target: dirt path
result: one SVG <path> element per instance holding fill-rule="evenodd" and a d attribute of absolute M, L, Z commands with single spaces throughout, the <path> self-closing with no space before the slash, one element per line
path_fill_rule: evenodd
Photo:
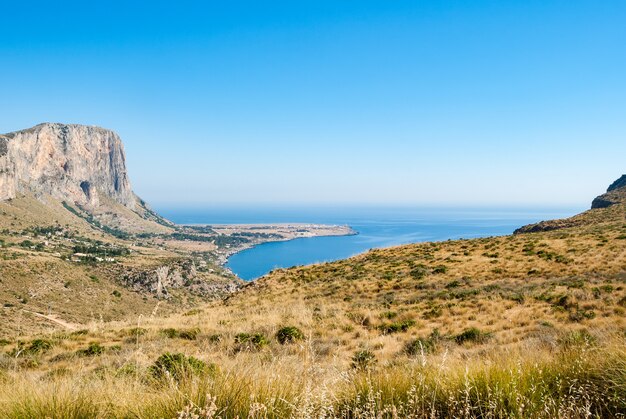
<path fill-rule="evenodd" d="M 46 315 L 32 311 L 27 310 L 23 309 L 24 312 L 30 313 L 35 315 L 36 316 L 41 317 L 59 325 L 69 330 L 76 330 L 77 326 L 71 323 L 69 323 L 52 315 Z"/>

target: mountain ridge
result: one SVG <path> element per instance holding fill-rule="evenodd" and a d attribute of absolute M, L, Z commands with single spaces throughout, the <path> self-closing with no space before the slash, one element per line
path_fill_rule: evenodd
<path fill-rule="evenodd" d="M 81 212 L 99 219 L 102 224 L 131 231 L 148 230 L 161 230 L 165 227 L 172 227 L 171 223 L 152 211 L 143 200 L 134 193 L 130 182 L 123 143 L 118 134 L 111 130 L 97 126 L 45 122 L 29 128 L 0 135 L 0 203 L 25 195 L 31 195 L 42 202 L 51 199 L 61 202 L 71 211 Z"/>

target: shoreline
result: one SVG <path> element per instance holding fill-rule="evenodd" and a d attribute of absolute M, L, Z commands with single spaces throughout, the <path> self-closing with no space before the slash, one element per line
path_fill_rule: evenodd
<path fill-rule="evenodd" d="M 256 247 L 262 245 L 270 243 L 281 242 L 287 242 L 302 239 L 309 239 L 321 237 L 337 237 L 354 236 L 360 234 L 356 231 L 352 229 L 353 233 L 339 234 L 329 234 L 309 236 L 297 237 L 281 239 L 264 241 L 254 244 L 250 244 L 246 246 L 228 253 L 223 263 L 220 262 L 220 266 L 232 273 L 236 275 L 231 269 L 226 266 L 230 257 L 236 254 Z"/>
<path fill-rule="evenodd" d="M 238 277 L 226 264 L 233 255 L 266 243 L 279 242 L 285 242 L 299 239 L 320 237 L 347 236 L 359 235 L 358 232 L 348 225 L 315 224 L 311 223 L 277 223 L 215 224 L 196 223 L 192 224 L 178 224 L 179 227 L 199 227 L 213 230 L 218 237 L 231 238 L 245 237 L 246 241 L 233 245 L 229 244 L 219 245 L 212 252 L 216 258 L 216 263 L 225 270 Z"/>

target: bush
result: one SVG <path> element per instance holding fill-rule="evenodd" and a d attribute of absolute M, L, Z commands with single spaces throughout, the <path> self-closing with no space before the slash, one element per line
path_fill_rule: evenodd
<path fill-rule="evenodd" d="M 397 317 L 398 314 L 396 312 L 392 311 L 387 311 L 380 314 L 380 318 L 388 319 L 392 319 L 396 317 Z"/>
<path fill-rule="evenodd" d="M 460 287 L 461 285 L 460 281 L 456 280 L 454 280 L 447 284 L 446 284 L 445 288 L 449 289 L 454 288 Z"/>
<path fill-rule="evenodd" d="M 356 352 L 352 359 L 351 365 L 353 369 L 362 370 L 367 370 L 371 368 L 375 365 L 377 361 L 374 353 L 368 350 L 362 350 Z"/>
<path fill-rule="evenodd" d="M 96 342 L 95 342 L 93 343 L 92 343 L 85 349 L 77 351 L 77 354 L 83 356 L 98 356 L 104 353 L 106 349 L 106 348 Z"/>
<path fill-rule="evenodd" d="M 439 317 L 443 314 L 443 309 L 439 306 L 435 306 L 430 309 L 431 310 L 425 311 L 422 315 L 424 319 L 431 319 Z"/>
<path fill-rule="evenodd" d="M 188 329 L 180 330 L 177 336 L 181 339 L 192 340 L 196 340 L 198 335 L 199 335 L 200 331 L 198 328 Z"/>
<path fill-rule="evenodd" d="M 424 338 L 420 337 L 407 343 L 405 346 L 405 352 L 409 355 L 417 355 L 422 353 L 431 353 L 436 351 L 438 345 L 441 338 L 440 334 L 438 329 L 434 329 L 428 338 Z"/>
<path fill-rule="evenodd" d="M 223 336 L 220 334 L 210 334 L 207 339 L 209 343 L 216 344 L 222 341 L 223 340 Z"/>
<path fill-rule="evenodd" d="M 434 267 L 432 271 L 433 274 L 444 274 L 447 272 L 448 268 L 444 265 L 439 265 L 435 267 Z"/>
<path fill-rule="evenodd" d="M 401 332 L 405 332 L 411 327 L 415 325 L 415 321 L 410 319 L 407 320 L 399 321 L 387 324 L 384 323 L 378 326 L 378 329 L 384 334 L 391 334 Z"/>
<path fill-rule="evenodd" d="M 165 328 L 167 329 L 162 329 L 160 332 L 162 335 L 168 338 L 174 338 L 178 337 L 178 330 L 174 328 Z"/>
<path fill-rule="evenodd" d="M 179 330 L 174 328 L 167 328 L 162 330 L 161 329 L 161 334 L 168 338 L 177 338 L 189 340 L 196 340 L 201 330 L 197 328 L 189 329 L 183 329 Z"/>
<path fill-rule="evenodd" d="M 140 327 L 133 327 L 135 328 L 128 329 L 126 332 L 127 336 L 138 337 L 145 335 L 148 331 L 147 329 Z"/>
<path fill-rule="evenodd" d="M 462 344 L 466 342 L 470 342 L 481 343 L 487 340 L 490 336 L 490 334 L 483 332 L 476 328 L 470 328 L 465 330 L 461 333 L 459 335 L 455 336 L 455 340 L 457 344 Z"/>
<path fill-rule="evenodd" d="M 276 337 L 278 341 L 282 344 L 292 343 L 304 339 L 304 335 L 302 331 L 296 327 L 292 326 L 287 326 L 282 328 L 276 333 Z"/>
<path fill-rule="evenodd" d="M 45 353 L 51 349 L 53 345 L 52 344 L 49 340 L 41 339 L 34 339 L 30 344 L 26 350 L 27 353 L 34 354 Z"/>
<path fill-rule="evenodd" d="M 569 320 L 575 322 L 580 322 L 586 319 L 591 319 L 595 318 L 596 314 L 593 310 L 586 310 L 578 309 L 570 312 L 568 316 Z"/>
<path fill-rule="evenodd" d="M 422 264 L 419 264 L 409 272 L 409 275 L 413 278 L 418 280 L 422 279 L 428 274 L 428 270 L 426 266 Z"/>
<path fill-rule="evenodd" d="M 235 336 L 235 343 L 240 347 L 237 349 L 260 349 L 269 344 L 269 341 L 266 336 L 260 333 L 251 334 L 247 333 L 240 333 Z"/>
<path fill-rule="evenodd" d="M 196 375 L 200 375 L 215 371 L 215 366 L 212 364 L 209 366 L 204 362 L 192 356 L 187 356 L 181 353 L 172 354 L 167 352 L 159 357 L 149 369 L 150 374 L 157 379 L 161 379 L 170 377 L 177 381 Z"/>
<path fill-rule="evenodd" d="M 17 343 L 17 347 L 13 349 L 10 353 L 11 356 L 16 356 L 21 354 L 26 355 L 37 355 L 49 351 L 53 346 L 52 342 L 48 340 L 44 339 L 34 339 L 27 347 L 24 342 L 18 341 Z"/>

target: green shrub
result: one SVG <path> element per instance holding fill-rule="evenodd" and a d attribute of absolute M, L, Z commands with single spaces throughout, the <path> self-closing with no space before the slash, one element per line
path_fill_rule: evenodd
<path fill-rule="evenodd" d="M 443 311 L 441 307 L 439 306 L 434 306 L 429 310 L 425 311 L 422 315 L 424 319 L 431 319 L 436 318 L 442 315 Z"/>
<path fill-rule="evenodd" d="M 470 342 L 481 343 L 487 340 L 490 336 L 490 334 L 483 332 L 476 328 L 470 328 L 465 330 L 459 334 L 455 336 L 455 340 L 458 344 L 462 344 L 466 342 Z"/>
<path fill-rule="evenodd" d="M 174 328 L 165 328 L 167 329 L 162 329 L 160 332 L 162 335 L 168 338 L 177 338 L 178 336 L 178 330 Z"/>
<path fill-rule="evenodd" d="M 11 356 L 26 355 L 36 355 L 44 353 L 50 350 L 53 346 L 52 342 L 48 340 L 44 339 L 35 339 L 27 345 L 23 342 L 19 341 L 18 340 L 17 347 L 13 349 L 10 353 Z"/>
<path fill-rule="evenodd" d="M 177 338 L 189 340 L 196 340 L 201 330 L 197 328 L 187 329 L 183 329 L 167 328 L 162 330 L 161 329 L 161 334 L 168 338 Z"/>
<path fill-rule="evenodd" d="M 161 379 L 170 377 L 177 381 L 187 378 L 194 375 L 200 375 L 215 371 L 215 365 L 209 366 L 204 362 L 192 356 L 187 356 L 181 353 L 172 354 L 167 352 L 159 357 L 149 369 L 150 374 L 157 379 Z"/>
<path fill-rule="evenodd" d="M 368 350 L 362 350 L 356 352 L 352 358 L 351 367 L 358 370 L 367 370 L 373 367 L 377 362 L 376 358 L 374 353 Z"/>
<path fill-rule="evenodd" d="M 85 349 L 84 349 L 77 351 L 77 354 L 83 356 L 98 356 L 104 353 L 106 349 L 106 348 L 96 342 L 89 344 L 89 346 Z"/>
<path fill-rule="evenodd" d="M 10 352 L 11 356 L 17 356 L 18 354 L 29 355 L 36 355 L 44 353 L 50 350 L 53 346 L 52 342 L 48 340 L 44 339 L 35 339 L 27 345 L 23 342 L 18 341 L 17 346 Z"/>
<path fill-rule="evenodd" d="M 240 333 L 235 336 L 234 342 L 240 347 L 237 349 L 260 349 L 268 345 L 269 341 L 266 336 L 260 333 L 248 334 L 250 333 Z"/>
<path fill-rule="evenodd" d="M 412 278 L 417 279 L 422 279 L 428 274 L 428 270 L 426 266 L 422 264 L 419 264 L 409 272 L 409 274 Z"/>
<path fill-rule="evenodd" d="M 400 321 L 390 323 L 384 323 L 378 326 L 378 329 L 384 334 L 391 334 L 401 332 L 405 332 L 411 327 L 415 325 L 415 321 L 411 319 Z"/>
<path fill-rule="evenodd" d="M 20 243 L 20 245 L 21 247 L 26 248 L 30 248 L 34 246 L 35 245 L 32 241 L 28 240 L 25 240 Z"/>
<path fill-rule="evenodd" d="M 292 326 L 288 326 L 280 328 L 276 334 L 277 340 L 282 344 L 292 343 L 304 339 L 304 335 L 302 331 L 296 327 Z"/>
<path fill-rule="evenodd" d="M 207 337 L 209 342 L 215 344 L 220 342 L 223 340 L 223 336 L 220 334 L 212 334 Z"/>
<path fill-rule="evenodd" d="M 431 353 L 435 351 L 441 339 L 441 337 L 438 329 L 434 329 L 432 333 L 426 338 L 420 337 L 408 342 L 405 346 L 405 352 L 410 355 L 417 355 L 422 353 Z"/>
<path fill-rule="evenodd" d="M 444 265 L 439 265 L 435 267 L 434 267 L 432 271 L 433 274 L 444 274 L 447 272 L 448 268 Z"/>
<path fill-rule="evenodd" d="M 568 317 L 570 321 L 576 322 L 580 322 L 586 319 L 591 319 L 595 318 L 596 314 L 593 310 L 588 310 L 579 309 L 571 311 L 570 310 Z"/>
<path fill-rule="evenodd" d="M 608 293 L 612 293 L 614 291 L 614 287 L 613 286 L 609 284 L 604 284 L 606 285 L 602 285 L 598 288 L 604 292 Z"/>
<path fill-rule="evenodd" d="M 147 329 L 140 327 L 136 327 L 129 329 L 125 332 L 128 336 L 137 337 L 145 335 L 148 331 Z"/>
<path fill-rule="evenodd" d="M 179 331 L 177 336 L 181 339 L 192 340 L 196 340 L 200 332 L 200 329 L 196 328 L 191 328 L 193 329 L 184 329 Z"/>

